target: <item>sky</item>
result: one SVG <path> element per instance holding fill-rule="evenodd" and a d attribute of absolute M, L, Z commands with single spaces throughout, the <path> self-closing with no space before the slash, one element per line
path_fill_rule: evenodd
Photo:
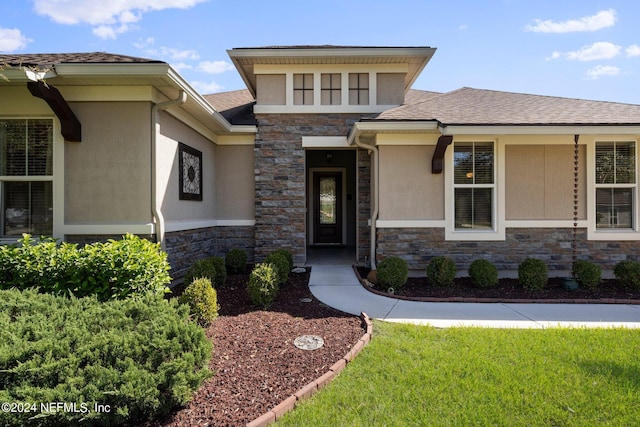
<path fill-rule="evenodd" d="M 427 46 L 437 48 L 436 53 L 414 84 L 413 89 L 446 92 L 464 87 L 627 103 L 640 104 L 640 1 L 627 0 L 243 0 L 3 0 L 0 6 L 0 53 L 28 53 L 107 52 L 167 61 L 201 94 L 245 89 L 245 85 L 225 52 L 230 48 L 305 45 L 378 46 Z"/>

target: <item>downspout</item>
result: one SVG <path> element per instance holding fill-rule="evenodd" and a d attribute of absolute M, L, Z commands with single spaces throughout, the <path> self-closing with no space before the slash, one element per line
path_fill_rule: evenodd
<path fill-rule="evenodd" d="M 180 90 L 177 98 L 156 104 L 152 107 L 151 140 L 151 207 L 153 219 L 155 223 L 155 228 L 156 240 L 160 245 L 163 252 L 166 248 L 165 241 L 165 222 L 157 196 L 157 132 L 159 125 L 159 113 L 174 105 L 180 105 L 186 103 L 187 96 L 184 90 Z"/>
<path fill-rule="evenodd" d="M 371 192 L 372 205 L 371 208 L 371 236 L 370 241 L 371 245 L 370 250 L 370 255 L 371 269 L 376 271 L 376 223 L 379 211 L 378 202 L 379 174 L 379 159 L 377 147 L 360 142 L 360 135 L 356 135 L 355 142 L 358 147 L 369 150 L 371 154 L 372 162 L 373 188 Z"/>

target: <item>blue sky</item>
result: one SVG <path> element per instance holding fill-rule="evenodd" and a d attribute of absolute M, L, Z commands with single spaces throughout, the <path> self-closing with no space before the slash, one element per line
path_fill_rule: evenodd
<path fill-rule="evenodd" d="M 281 45 L 428 46 L 438 49 L 413 88 L 443 92 L 466 87 L 640 104 L 640 2 L 633 0 L 349 0 L 247 0 L 243 1 L 215 0 L 3 0 L 0 6 L 0 53 L 37 53 L 102 51 L 169 61 L 199 92 L 206 93 L 243 89 L 244 84 L 230 62 L 225 50 L 236 47 L 255 47 Z"/>

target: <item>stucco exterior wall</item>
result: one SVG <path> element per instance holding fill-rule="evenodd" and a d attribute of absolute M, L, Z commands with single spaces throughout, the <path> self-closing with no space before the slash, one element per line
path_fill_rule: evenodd
<path fill-rule="evenodd" d="M 147 223 L 151 221 L 151 192 L 150 161 L 151 151 L 150 116 L 151 104 L 144 102 L 71 102 L 71 107 L 82 124 L 82 142 L 65 144 L 65 224 L 87 224 Z"/>
<path fill-rule="evenodd" d="M 256 75 L 257 97 L 256 101 L 258 105 L 285 105 L 286 101 L 286 78 L 285 74 L 265 74 L 265 75 Z"/>
<path fill-rule="evenodd" d="M 405 73 L 377 73 L 377 105 L 401 105 L 404 101 L 404 87 Z"/>
<path fill-rule="evenodd" d="M 216 218 L 234 220 L 253 220 L 255 216 L 255 189 L 254 170 L 255 166 L 253 146 L 216 146 L 215 169 L 216 207 Z"/>
<path fill-rule="evenodd" d="M 158 155 L 157 172 L 158 179 L 157 188 L 157 196 L 161 203 L 163 214 L 167 222 L 177 221 L 210 220 L 216 219 L 216 185 L 215 181 L 216 167 L 216 148 L 214 143 L 176 119 L 166 112 L 161 112 L 159 134 L 157 138 L 157 151 Z M 202 201 L 184 200 L 179 199 L 179 155 L 178 142 L 202 152 Z"/>
<path fill-rule="evenodd" d="M 7 117 L 12 116 L 14 117 L 24 115 L 40 115 L 53 118 L 54 114 L 44 100 L 32 96 L 25 85 L 23 86 L 0 86 L 0 115 Z"/>
<path fill-rule="evenodd" d="M 443 174 L 431 174 L 431 160 L 436 146 L 385 146 L 379 146 L 380 160 L 380 203 L 379 220 L 404 220 L 411 219 L 444 220 L 444 179 Z"/>
<path fill-rule="evenodd" d="M 506 145 L 505 150 L 505 214 L 507 220 L 542 220 L 573 219 L 574 195 L 574 147 L 570 145 Z M 578 220 L 586 219 L 586 151 L 584 146 L 579 146 L 578 202 Z"/>

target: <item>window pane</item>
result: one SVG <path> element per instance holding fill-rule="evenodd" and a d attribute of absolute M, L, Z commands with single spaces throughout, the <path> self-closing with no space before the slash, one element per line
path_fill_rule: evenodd
<path fill-rule="evenodd" d="M 455 203 L 455 229 L 493 229 L 492 218 L 492 189 L 488 188 L 457 188 L 454 193 Z"/>
<path fill-rule="evenodd" d="M 349 73 L 349 105 L 369 105 L 369 73 Z"/>
<path fill-rule="evenodd" d="M 336 179 L 333 177 L 322 177 L 319 182 L 320 192 L 320 224 L 336 224 L 337 219 L 336 216 L 336 206 L 337 202 L 336 193 Z"/>
<path fill-rule="evenodd" d="M 341 75 L 338 73 L 333 73 L 331 74 L 321 74 L 321 105 L 341 105 Z"/>
<path fill-rule="evenodd" d="M 53 175 L 52 156 L 53 158 L 52 135 L 52 122 L 49 120 L 28 120 L 28 175 L 32 176 L 37 175 Z"/>
<path fill-rule="evenodd" d="M 633 226 L 633 189 L 629 188 L 596 188 L 596 228 L 614 228 L 631 229 Z"/>
<path fill-rule="evenodd" d="M 0 123 L 0 175 L 13 176 L 21 176 L 26 175 L 27 143 L 27 131 L 26 120 L 2 120 Z"/>
<path fill-rule="evenodd" d="M 454 146 L 454 184 L 473 184 L 473 170 L 474 172 L 473 161 L 473 143 L 456 143 Z"/>
<path fill-rule="evenodd" d="M 493 184 L 493 143 L 475 143 L 474 163 L 474 184 Z"/>
<path fill-rule="evenodd" d="M 628 142 L 607 142 L 605 143 L 597 143 L 596 148 L 596 184 L 602 184 L 615 183 L 619 184 L 628 183 L 635 183 L 635 144 Z"/>
<path fill-rule="evenodd" d="M 6 182 L 2 184 L 3 202 L 3 235 L 8 236 L 19 236 L 23 233 L 29 233 L 37 236 L 42 235 L 52 235 L 52 182 L 46 181 L 44 182 Z"/>

